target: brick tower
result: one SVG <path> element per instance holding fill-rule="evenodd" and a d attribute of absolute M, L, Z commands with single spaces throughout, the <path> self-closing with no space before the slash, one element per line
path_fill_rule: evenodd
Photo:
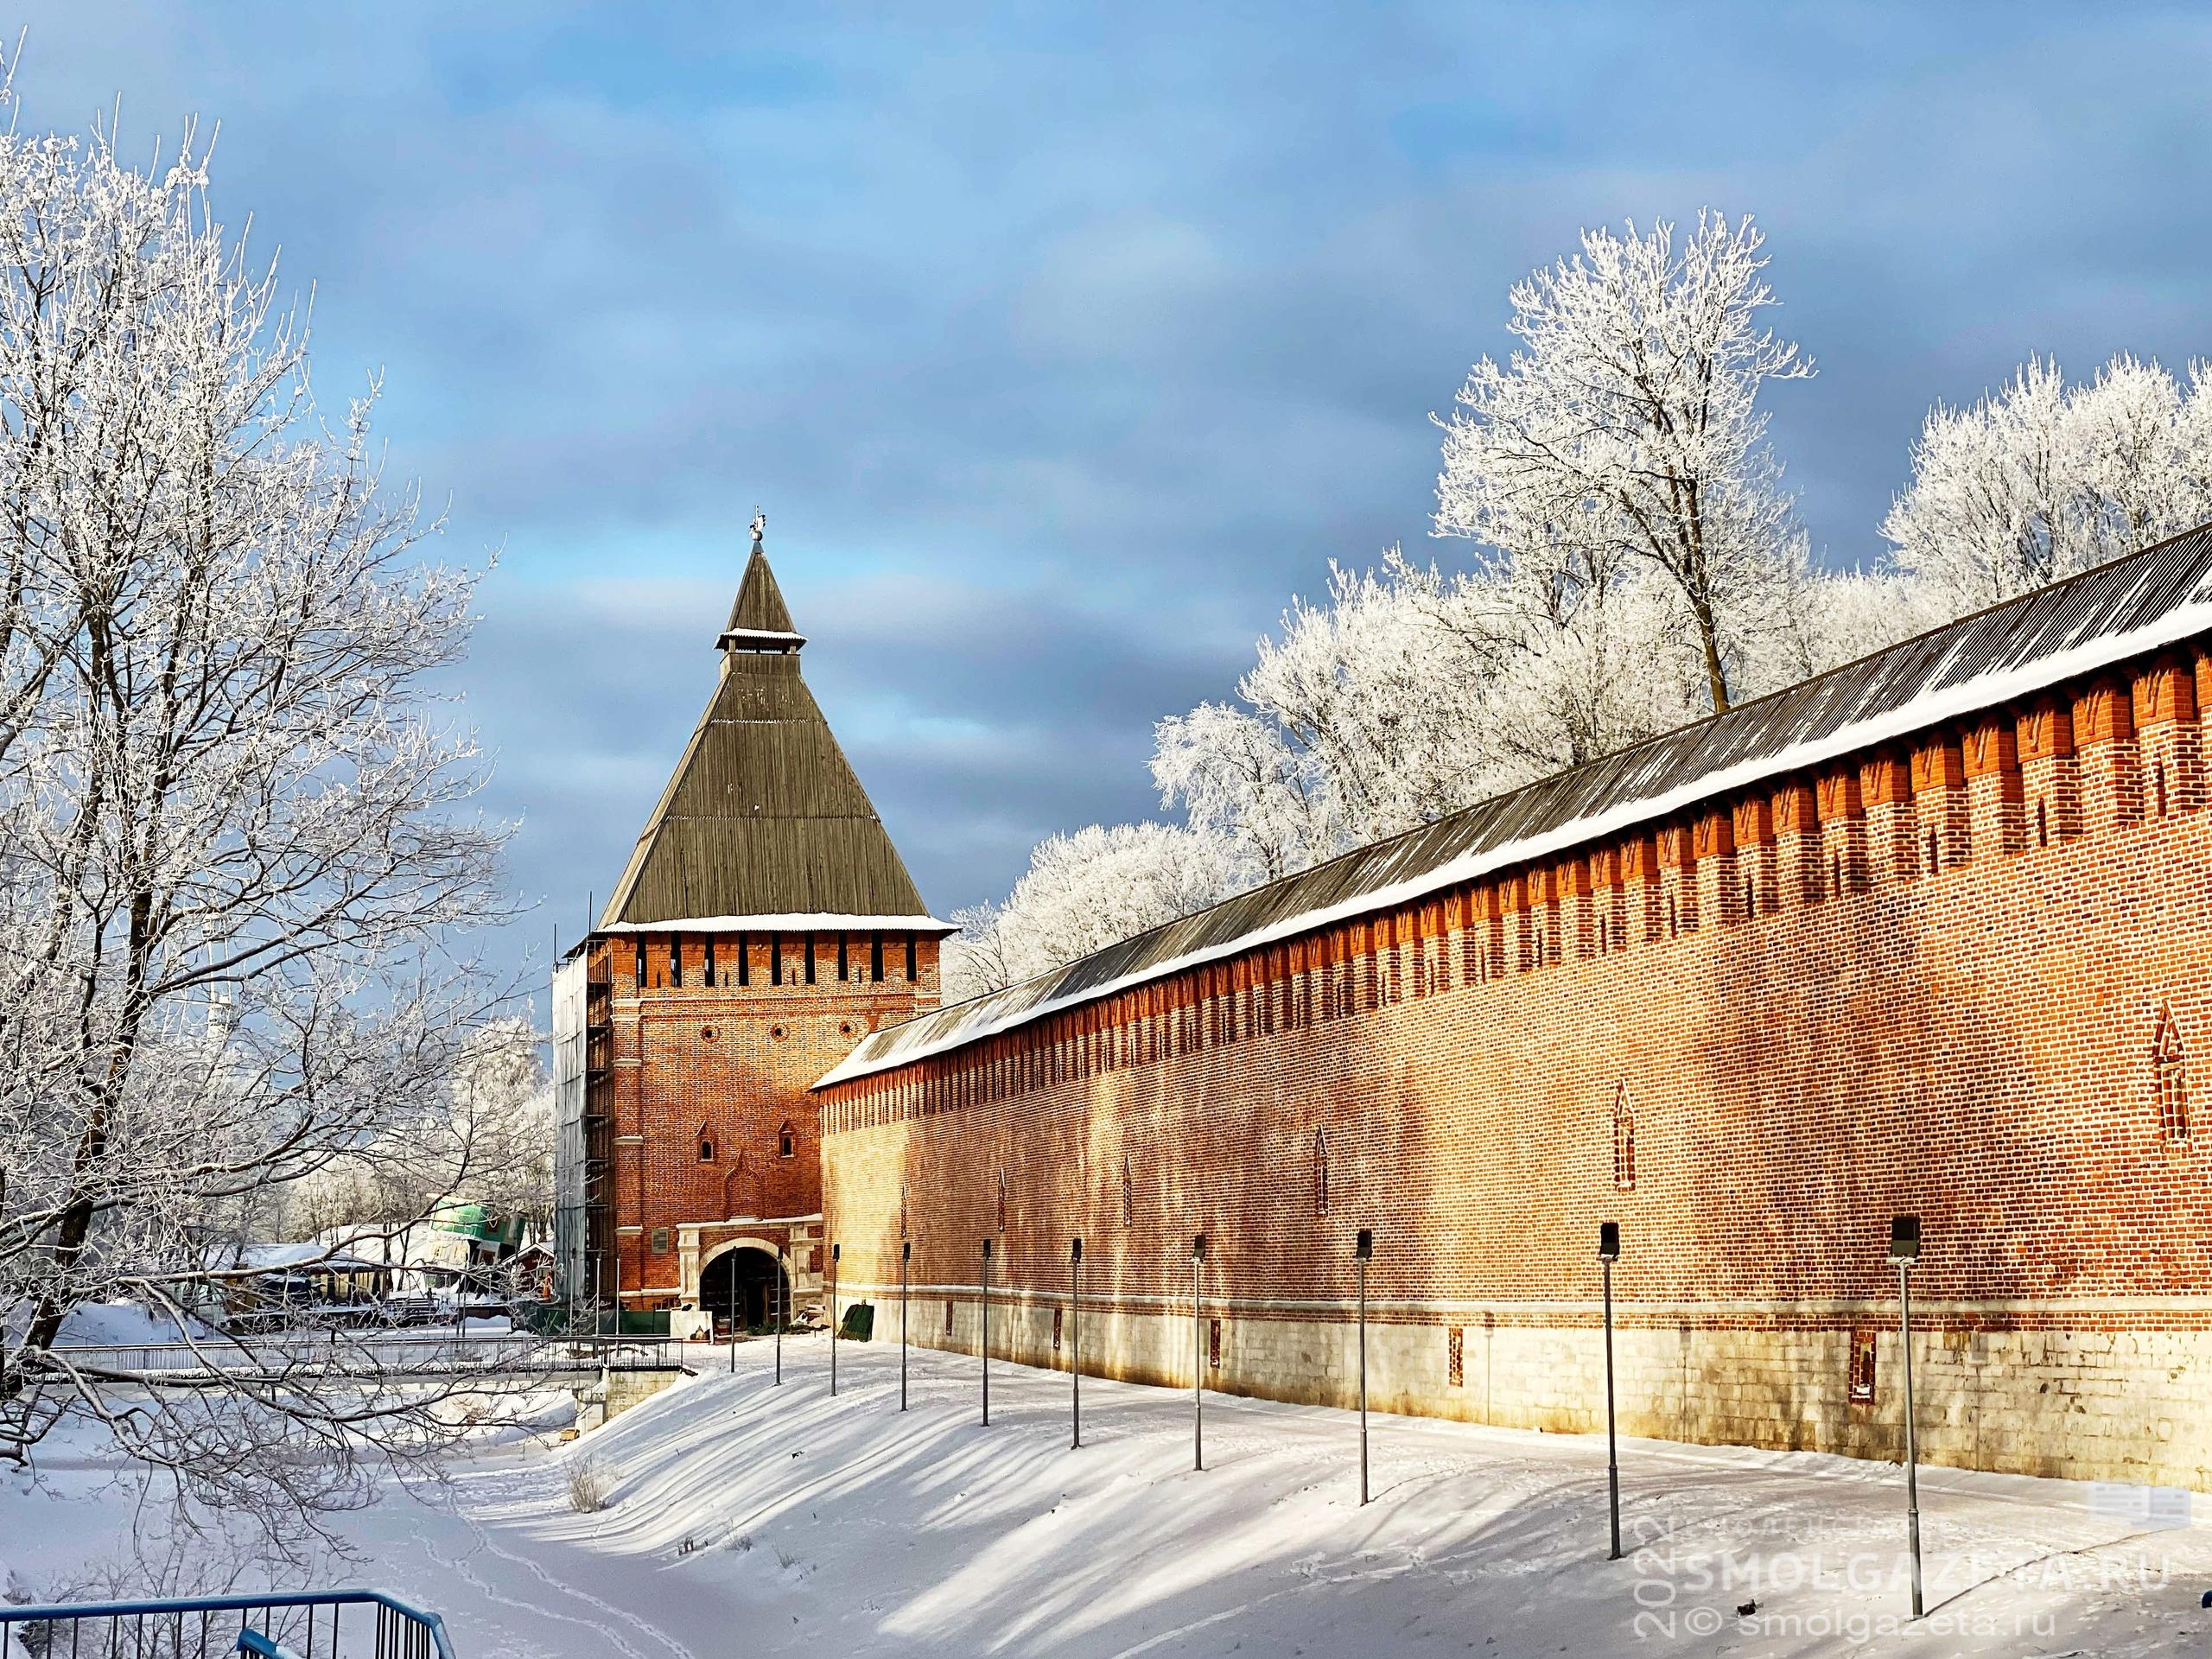
<path fill-rule="evenodd" d="M 714 693 L 592 933 L 557 964 L 553 986 L 558 1168 L 557 1247 L 568 1294 L 620 1311 L 636 1328 L 666 1313 L 676 1334 L 697 1334 L 731 1318 L 757 1326 L 785 1295 L 795 1311 L 820 1304 L 823 1273 L 819 1116 L 809 1087 L 871 1032 L 938 1005 L 938 945 L 951 926 L 932 918 L 802 677 L 798 635 L 766 558 L 756 517 L 752 550 L 728 624 L 715 641 L 721 662 Z"/>

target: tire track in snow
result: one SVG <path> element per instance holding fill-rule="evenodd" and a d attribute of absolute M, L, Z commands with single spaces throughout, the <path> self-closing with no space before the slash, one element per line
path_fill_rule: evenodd
<path fill-rule="evenodd" d="M 689 1648 L 652 1623 L 575 1586 L 556 1580 L 535 1560 L 502 1548 L 477 1518 L 456 1505 L 450 1511 L 468 1528 L 481 1549 L 495 1558 L 522 1568 L 544 1586 L 610 1616 L 630 1629 L 652 1637 L 677 1659 L 697 1659 Z M 458 1556 L 448 1565 L 494 1605 L 505 1606 L 591 1630 L 601 1637 L 626 1659 L 647 1659 L 647 1656 L 625 1640 L 619 1629 L 581 1615 L 564 1613 L 537 1603 L 524 1601 L 501 1594 L 468 1565 L 468 1557 Z M 425 1538 L 424 1547 L 435 1560 L 437 1553 Z"/>

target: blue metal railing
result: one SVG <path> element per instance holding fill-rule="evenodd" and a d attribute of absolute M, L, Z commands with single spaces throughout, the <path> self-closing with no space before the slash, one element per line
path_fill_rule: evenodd
<path fill-rule="evenodd" d="M 9 1659 L 215 1659 L 239 1652 L 302 1659 L 454 1659 L 441 1618 L 381 1592 L 365 1588 L 295 1594 L 270 1593 L 172 1599 L 60 1604 L 41 1606 L 0 1606 L 0 1655 Z"/>

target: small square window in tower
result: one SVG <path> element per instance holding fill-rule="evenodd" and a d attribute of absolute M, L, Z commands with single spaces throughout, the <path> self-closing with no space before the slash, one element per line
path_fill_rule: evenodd
<path fill-rule="evenodd" d="M 1849 1357 L 1848 1397 L 1853 1402 L 1871 1402 L 1875 1397 L 1877 1338 L 1872 1331 L 1856 1331 L 1852 1333 Z"/>
<path fill-rule="evenodd" d="M 790 1158 L 795 1156 L 796 1151 L 795 1132 L 792 1126 L 788 1121 L 781 1125 L 778 1133 L 778 1154 L 780 1158 Z"/>

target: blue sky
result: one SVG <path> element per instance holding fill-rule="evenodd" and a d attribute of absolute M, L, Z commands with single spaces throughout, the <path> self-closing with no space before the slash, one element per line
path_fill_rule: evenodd
<path fill-rule="evenodd" d="M 1819 378 L 1777 391 L 1773 432 L 1821 556 L 1864 561 L 1928 404 L 1974 398 L 2037 350 L 2080 372 L 2126 348 L 2178 365 L 2212 346 L 2205 306 L 2212 17 L 2192 7 L 2000 4 L 906 7 L 244 4 L 192 8 L 75 2 L 23 10 L 22 121 L 77 128 L 119 98 L 126 145 L 173 137 L 184 114 L 219 122 L 217 201 L 314 299 L 317 385 L 334 402 L 380 369 L 391 465 L 452 508 L 442 557 L 499 560 L 462 690 L 499 766 L 487 806 L 519 820 L 512 876 L 538 911 L 514 945 L 576 936 L 590 890 L 604 895 L 702 702 L 754 505 L 808 647 L 807 673 L 934 908 L 1002 893 L 1043 834 L 1154 811 L 1145 766 L 1154 720 L 1229 689 L 1287 599 L 1395 543 L 1449 560 L 1460 550 L 1426 537 L 1440 410 L 1478 354 L 1503 350 L 1506 286 L 1596 223 L 1751 212 L 1770 234 L 1781 326 L 1819 361 Z"/>

